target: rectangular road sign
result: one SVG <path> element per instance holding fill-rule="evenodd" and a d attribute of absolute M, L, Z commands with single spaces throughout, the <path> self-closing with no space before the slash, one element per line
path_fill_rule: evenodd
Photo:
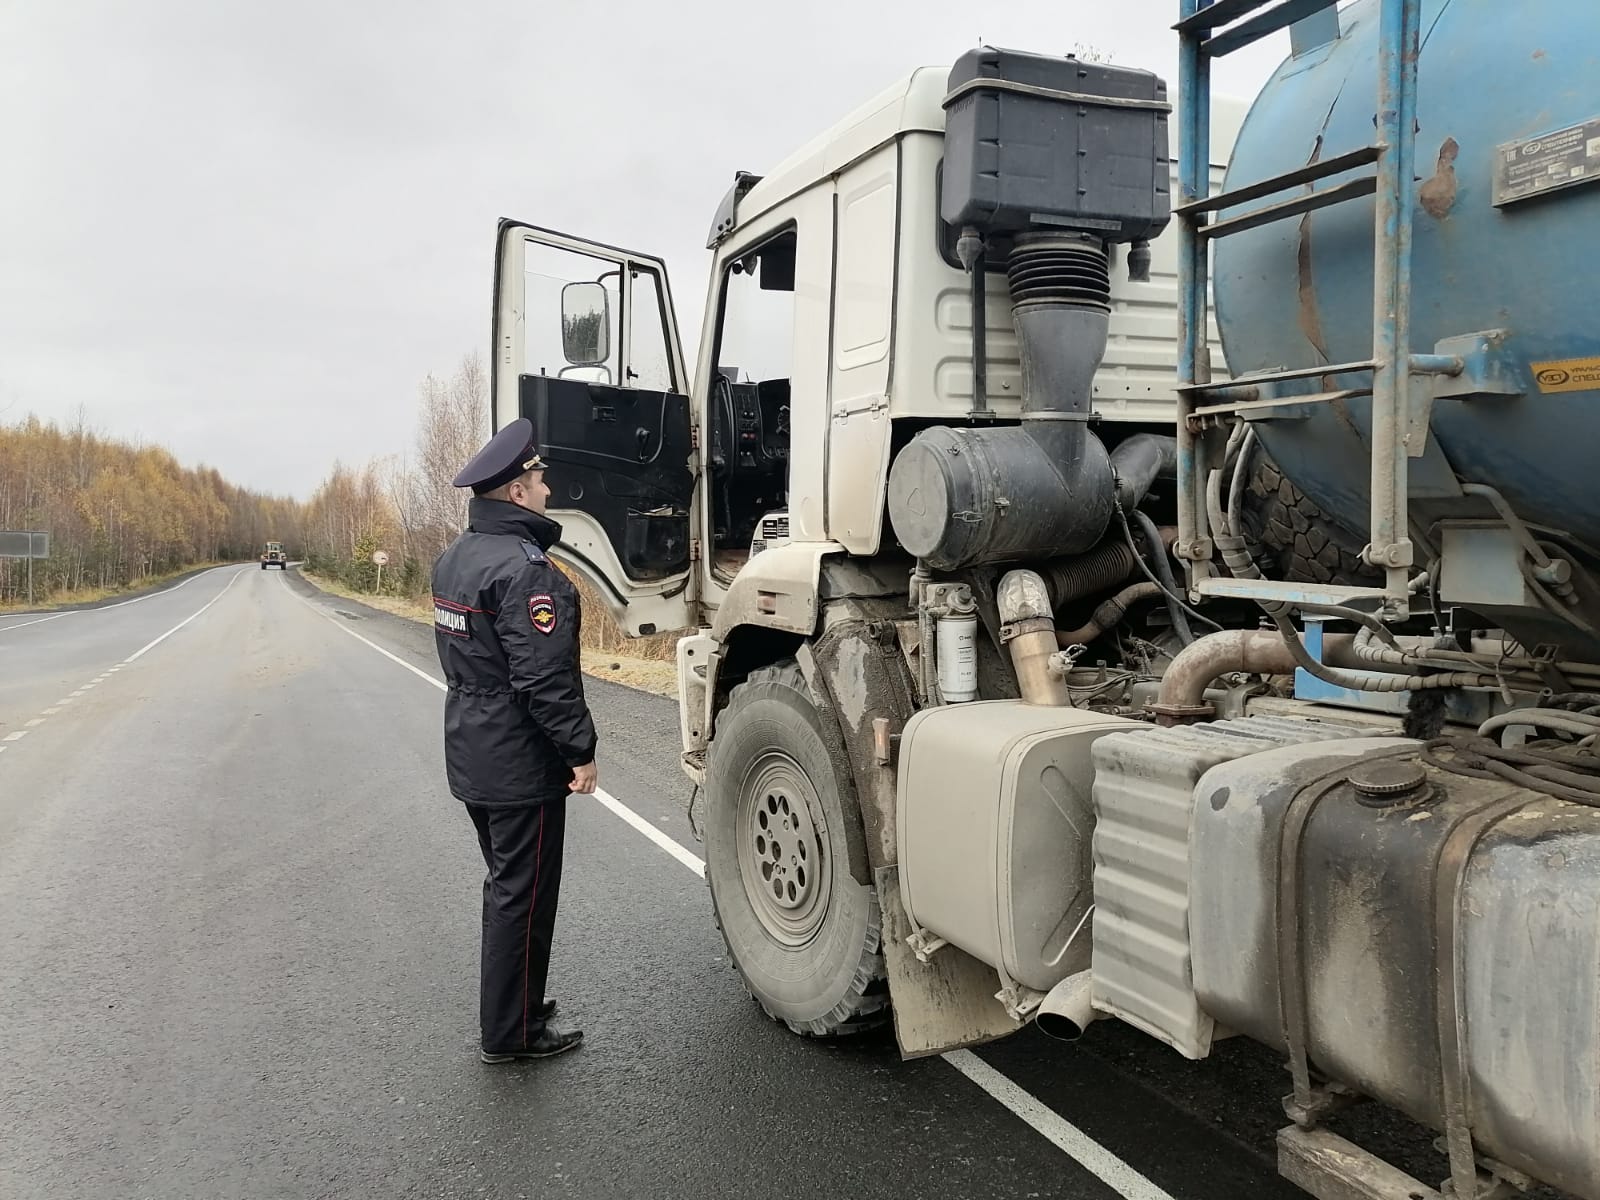
<path fill-rule="evenodd" d="M 48 559 L 50 555 L 50 536 L 49 532 L 29 531 L 0 531 L 0 558 L 35 559 Z"/>

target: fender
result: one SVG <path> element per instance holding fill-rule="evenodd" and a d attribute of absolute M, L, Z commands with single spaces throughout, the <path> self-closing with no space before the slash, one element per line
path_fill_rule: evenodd
<path fill-rule="evenodd" d="M 816 630 L 819 612 L 819 582 L 824 558 L 845 553 L 845 547 L 835 542 L 793 542 L 764 551 L 750 559 L 738 572 L 712 618 L 711 637 L 723 643 L 734 629 L 743 625 L 758 625 L 808 637 Z"/>

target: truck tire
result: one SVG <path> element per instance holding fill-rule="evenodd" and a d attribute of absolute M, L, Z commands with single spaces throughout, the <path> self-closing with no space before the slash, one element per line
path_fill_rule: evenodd
<path fill-rule="evenodd" d="M 841 796 L 852 781 L 839 775 L 824 739 L 821 720 L 797 664 L 792 660 L 754 672 L 734 689 L 716 723 L 706 774 L 706 876 L 715 920 L 747 991 L 771 1018 L 804 1036 L 833 1037 L 855 1033 L 879 1024 L 888 1016 L 888 994 L 881 949 L 881 915 L 875 891 L 852 878 Z"/>
<path fill-rule="evenodd" d="M 1241 518 L 1248 547 L 1257 564 L 1271 577 L 1302 583 L 1380 585 L 1383 577 L 1361 560 L 1362 540 L 1330 517 L 1283 474 L 1275 463 L 1258 447 L 1249 481 L 1244 492 Z"/>

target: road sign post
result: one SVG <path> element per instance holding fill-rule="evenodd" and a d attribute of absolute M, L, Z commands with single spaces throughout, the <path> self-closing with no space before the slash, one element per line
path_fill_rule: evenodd
<path fill-rule="evenodd" d="M 35 559 L 48 559 L 50 555 L 50 533 L 41 531 L 0 531 L 0 559 L 12 559 L 19 558 L 27 560 L 27 603 L 31 607 L 34 601 L 33 564 Z"/>
<path fill-rule="evenodd" d="M 383 567 L 389 562 L 389 556 L 386 551 L 378 550 L 372 554 L 372 561 L 377 567 L 375 594 L 381 593 L 381 583 Z"/>

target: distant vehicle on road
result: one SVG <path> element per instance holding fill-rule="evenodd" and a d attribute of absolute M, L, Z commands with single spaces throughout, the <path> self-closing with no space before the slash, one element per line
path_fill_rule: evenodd
<path fill-rule="evenodd" d="M 270 566 L 275 566 L 286 571 L 288 561 L 288 557 L 281 542 L 270 541 L 266 543 L 265 550 L 260 557 L 261 569 L 266 570 Z"/>

